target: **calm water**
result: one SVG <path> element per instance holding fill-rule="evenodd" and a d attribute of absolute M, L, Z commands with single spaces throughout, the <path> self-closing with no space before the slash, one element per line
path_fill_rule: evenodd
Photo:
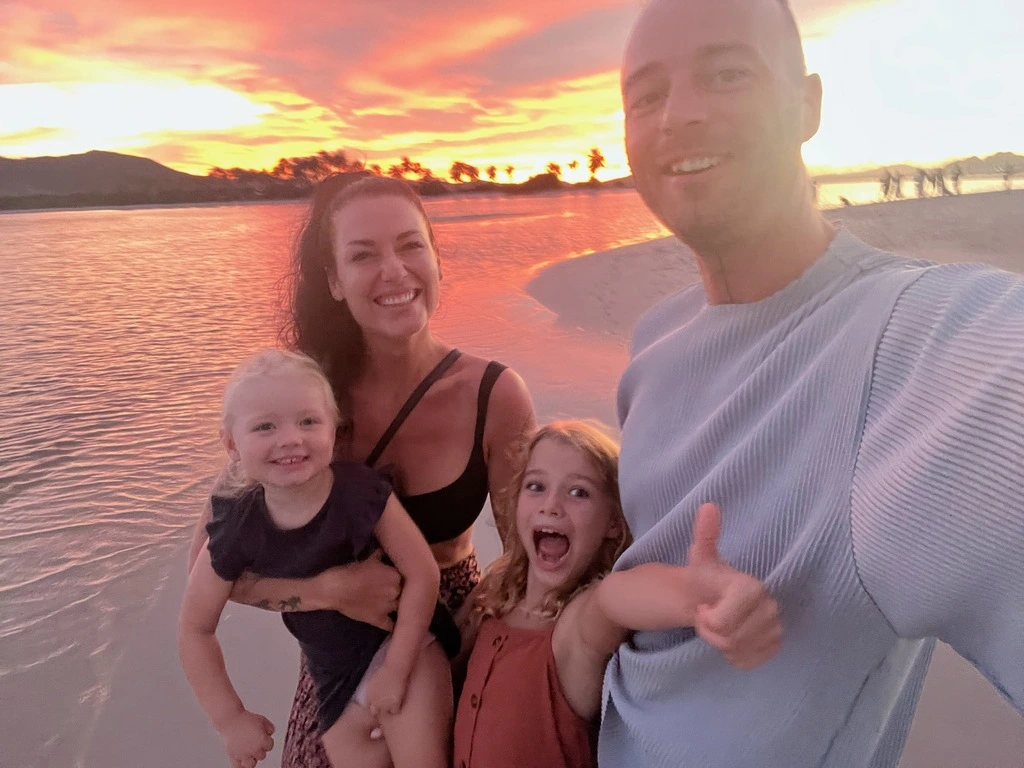
<path fill-rule="evenodd" d="M 279 285 L 303 207 L 299 203 L 189 208 L 69 211 L 0 215 L 0 272 L 5 290 L 0 315 L 0 768 L 79 765 L 133 632 L 154 605 L 171 568 L 180 569 L 182 549 L 221 457 L 216 428 L 218 402 L 225 375 L 244 354 L 275 342 Z M 437 327 L 442 336 L 466 350 L 512 363 L 531 386 L 542 419 L 564 412 L 596 414 L 611 421 L 613 387 L 626 358 L 621 340 L 558 325 L 553 315 L 521 290 L 532 273 L 545 263 L 664 234 L 632 191 L 520 197 L 428 200 L 446 267 Z M 877 185 L 859 185 L 853 190 L 823 190 L 823 202 L 842 194 L 855 201 L 877 198 Z"/>
<path fill-rule="evenodd" d="M 303 207 L 298 204 L 49 212 L 0 216 L 0 263 L 6 300 L 0 303 L 0 622 L 0 766 L 73 765 L 86 743 L 134 624 L 151 607 L 168 564 L 177 558 L 221 457 L 216 425 L 219 394 L 227 372 L 250 350 L 274 343 L 279 282 Z M 557 327 L 552 314 L 521 292 L 531 270 L 545 262 L 656 236 L 662 232 L 632 191 L 509 199 L 487 198 L 428 201 L 446 264 L 437 330 L 463 349 L 513 362 L 530 384 L 548 394 L 571 391 L 580 408 L 610 414 L 611 389 L 625 358 L 619 342 Z"/>

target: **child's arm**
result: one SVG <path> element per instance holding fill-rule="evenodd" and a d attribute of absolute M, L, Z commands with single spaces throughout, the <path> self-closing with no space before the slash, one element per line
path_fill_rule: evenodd
<path fill-rule="evenodd" d="M 465 676 L 467 665 L 478 635 L 480 624 L 470 621 L 472 611 L 479 588 L 479 583 L 469 594 L 457 612 L 454 618 L 460 633 L 460 650 L 458 654 L 452 661 L 453 679 L 460 682 Z"/>
<path fill-rule="evenodd" d="M 630 631 L 669 629 L 693 625 L 701 638 L 720 651 L 732 665 L 747 670 L 770 659 L 777 652 L 781 631 L 777 604 L 758 580 L 731 568 L 719 559 L 716 547 L 720 526 L 718 507 L 705 504 L 698 512 L 687 567 L 652 563 L 613 573 L 574 599 L 559 618 L 552 641 L 560 680 L 569 701 L 580 715 L 589 719 L 597 713 L 605 664 Z"/>
<path fill-rule="evenodd" d="M 269 578 L 246 572 L 231 586 L 229 600 L 270 611 L 285 612 L 324 610 L 335 610 L 351 618 L 391 631 L 394 625 L 388 615 L 396 609 L 401 588 L 401 577 L 395 569 L 383 564 L 379 554 L 366 560 L 327 569 L 316 576 L 306 579 Z M 208 500 L 193 535 L 188 565 L 191 572 L 201 552 L 205 549 L 207 540 L 206 527 L 211 518 L 211 508 Z"/>
<path fill-rule="evenodd" d="M 204 548 L 200 552 L 190 574 L 179 619 L 178 645 L 180 658 L 187 678 L 200 704 L 223 739 L 229 757 L 234 763 L 249 759 L 262 760 L 273 747 L 273 725 L 264 717 L 246 710 L 231 683 L 224 664 L 223 655 L 215 634 L 220 617 L 231 589 L 231 583 L 220 578 L 212 568 L 208 549 Z"/>
<path fill-rule="evenodd" d="M 404 579 L 398 606 L 398 617 L 384 663 L 371 680 L 368 687 L 369 708 L 377 715 L 382 711 L 394 714 L 400 711 L 411 672 L 419 655 L 438 601 L 440 574 L 438 566 L 424 537 L 395 496 L 391 495 L 374 532 L 377 539 Z"/>

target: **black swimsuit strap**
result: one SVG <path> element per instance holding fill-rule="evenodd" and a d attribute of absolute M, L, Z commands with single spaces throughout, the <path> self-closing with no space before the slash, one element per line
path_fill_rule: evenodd
<path fill-rule="evenodd" d="M 394 436 L 412 411 L 433 384 L 437 382 L 462 354 L 458 349 L 452 349 L 427 375 L 410 395 L 372 450 L 365 461 L 366 465 L 371 467 L 375 464 Z"/>

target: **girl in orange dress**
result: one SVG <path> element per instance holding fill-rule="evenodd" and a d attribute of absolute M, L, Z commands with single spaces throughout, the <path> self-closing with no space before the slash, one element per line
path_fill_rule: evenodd
<path fill-rule="evenodd" d="M 454 735 L 455 768 L 516 768 L 535 764 L 553 768 L 587 768 L 595 765 L 594 746 L 604 666 L 631 630 L 691 631 L 724 654 L 729 663 L 746 670 L 767 660 L 777 652 L 781 632 L 777 605 L 758 580 L 730 568 L 717 557 L 719 514 L 716 506 L 707 503 L 697 512 L 694 542 L 684 567 L 650 563 L 630 570 L 608 573 L 630 541 L 617 486 L 618 444 L 600 430 L 581 422 L 551 423 L 537 431 L 523 453 L 507 508 L 515 510 L 515 525 L 505 541 L 505 554 L 494 563 L 460 612 L 464 654 L 468 654 L 466 677 L 457 710 Z"/>

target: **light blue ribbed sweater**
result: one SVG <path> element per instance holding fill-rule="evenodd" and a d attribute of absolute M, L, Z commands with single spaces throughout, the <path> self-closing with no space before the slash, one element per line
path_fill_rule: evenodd
<path fill-rule="evenodd" d="M 1020 710 L 1024 705 L 1024 278 L 985 267 L 912 262 L 877 251 L 841 230 L 826 254 L 793 284 L 757 304 L 708 306 L 702 286 L 687 289 L 656 306 L 637 324 L 632 357 L 620 385 L 618 406 L 622 425 L 621 488 L 624 507 L 636 541 L 616 566 L 625 569 L 648 561 L 683 563 L 699 503 L 717 501 L 723 510 L 721 553 L 730 564 L 763 580 L 782 606 L 784 637 L 779 656 L 753 672 L 738 672 L 688 630 L 639 634 L 619 651 L 608 666 L 599 754 L 600 768 L 667 766 L 731 768 L 896 767 L 937 636 L 975 664 Z"/>

